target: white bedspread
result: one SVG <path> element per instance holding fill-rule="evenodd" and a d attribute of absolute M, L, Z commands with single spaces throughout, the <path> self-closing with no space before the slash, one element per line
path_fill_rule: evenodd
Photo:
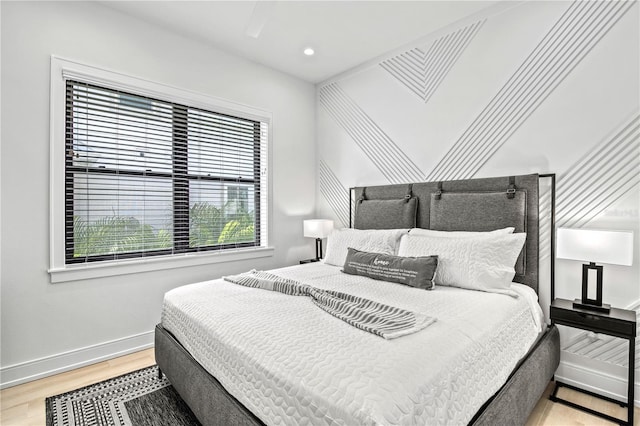
<path fill-rule="evenodd" d="M 204 368 L 217 378 L 230 393 L 264 422 L 270 425 L 373 424 L 466 424 L 484 403 L 499 389 L 515 366 L 534 343 L 541 329 L 541 310 L 531 289 L 519 284 L 512 285 L 519 297 L 439 286 L 429 291 L 342 273 L 338 267 L 317 263 L 274 270 L 278 275 L 302 281 L 320 288 L 342 291 L 390 305 L 436 317 L 437 322 L 417 333 L 393 340 L 387 340 L 353 327 L 319 309 L 308 299 L 241 286 L 220 279 L 181 287 L 167 293 L 163 304 L 162 325 L 173 334 Z"/>

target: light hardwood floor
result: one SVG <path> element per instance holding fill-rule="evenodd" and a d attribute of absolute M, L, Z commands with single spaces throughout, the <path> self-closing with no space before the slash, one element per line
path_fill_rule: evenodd
<path fill-rule="evenodd" d="M 153 349 L 143 351 L 24 384 L 0 391 L 0 425 L 5 426 L 45 426 L 45 398 L 66 392 L 155 364 Z M 526 426 L 569 426 L 592 425 L 611 425 L 612 423 L 577 410 L 549 401 L 547 397 L 553 388 L 551 383 L 538 403 L 528 421 Z M 626 410 L 619 406 L 562 387 L 558 396 L 623 419 L 626 415 Z M 640 426 L 640 408 L 635 408 L 635 425 Z"/>
<path fill-rule="evenodd" d="M 128 355 L 27 383 L 9 388 L 0 391 L 0 425 L 5 426 L 45 426 L 45 398 L 63 393 L 155 364 L 153 348 Z"/>
<path fill-rule="evenodd" d="M 529 418 L 525 426 L 578 426 L 587 425 L 591 426 L 606 425 L 613 425 L 617 424 L 569 407 L 562 404 L 552 402 L 548 398 L 553 389 L 554 384 L 550 383 L 545 392 L 537 404 Z M 581 393 L 565 388 L 561 388 L 558 392 L 558 396 L 573 402 L 620 419 L 626 419 L 626 414 L 627 410 L 617 404 L 612 403 Z M 634 413 L 634 426 L 640 426 L 640 408 L 635 406 Z"/>

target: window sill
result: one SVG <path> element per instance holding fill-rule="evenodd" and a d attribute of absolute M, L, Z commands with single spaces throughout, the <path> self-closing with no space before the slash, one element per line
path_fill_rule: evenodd
<path fill-rule="evenodd" d="M 262 247 L 260 248 L 243 249 L 213 253 L 211 252 L 192 254 L 152 257 L 148 258 L 113 262 L 104 262 L 75 265 L 69 265 L 59 268 L 52 268 L 48 270 L 52 284 L 72 281 L 148 272 L 209 264 L 253 259 L 274 256 L 274 247 Z"/>

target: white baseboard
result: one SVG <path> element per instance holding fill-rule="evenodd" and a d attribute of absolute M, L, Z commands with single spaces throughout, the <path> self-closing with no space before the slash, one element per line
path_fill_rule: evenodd
<path fill-rule="evenodd" d="M 135 352 L 153 347 L 154 341 L 154 331 L 150 331 L 78 349 L 0 368 L 0 389 L 6 388 L 78 368 Z"/>
<path fill-rule="evenodd" d="M 599 369 L 598 370 L 563 360 L 556 371 L 555 378 L 560 381 L 604 396 L 622 401 L 626 401 L 627 397 L 627 377 L 626 368 L 622 376 L 610 374 Z M 636 380 L 634 392 L 634 406 L 640 406 L 640 387 Z"/>

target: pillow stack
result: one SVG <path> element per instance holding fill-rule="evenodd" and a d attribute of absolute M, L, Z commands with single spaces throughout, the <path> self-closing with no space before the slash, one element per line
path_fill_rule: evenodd
<path fill-rule="evenodd" d="M 510 288 L 515 272 L 514 266 L 526 239 L 526 233 L 507 234 L 507 229 L 490 232 L 468 233 L 425 231 L 416 232 L 412 230 L 410 234 L 403 236 L 400 242 L 398 256 L 422 256 L 437 255 L 439 260 L 435 280 L 437 285 L 453 286 L 463 288 L 516 295 Z"/>
<path fill-rule="evenodd" d="M 526 240 L 526 233 L 513 233 L 514 228 L 511 227 L 488 232 L 438 231 L 416 228 L 412 229 L 370 230 L 344 229 L 333 231 L 328 240 L 325 263 L 342 267 L 345 273 L 367 276 L 371 278 L 405 284 L 424 289 L 432 289 L 435 285 L 452 286 L 468 289 L 507 294 L 517 296 L 510 288 L 515 272 L 514 266 Z"/>

